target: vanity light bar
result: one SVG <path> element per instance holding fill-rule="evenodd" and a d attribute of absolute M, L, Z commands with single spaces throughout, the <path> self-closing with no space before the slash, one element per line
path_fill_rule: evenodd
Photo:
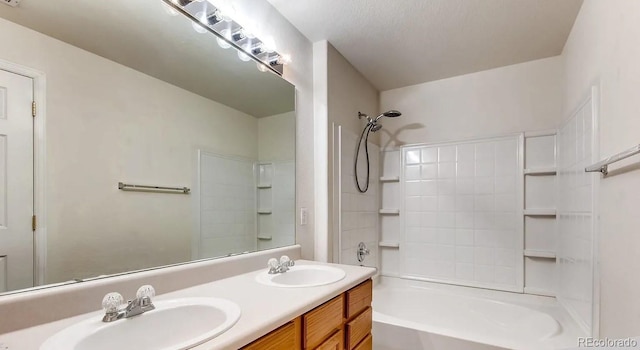
<path fill-rule="evenodd" d="M 250 58 L 257 62 L 258 68 L 262 71 L 270 71 L 282 77 L 284 64 L 289 63 L 290 59 L 286 56 L 281 55 L 275 51 L 269 52 L 264 49 L 265 43 L 259 39 L 251 35 L 240 24 L 229 18 L 225 18 L 220 10 L 208 1 L 188 0 L 160 0 L 177 12 L 186 16 L 193 21 L 195 26 L 199 26 L 243 53 Z M 225 36 L 221 31 L 227 30 L 232 34 Z M 203 17 L 203 12 L 206 13 Z"/>

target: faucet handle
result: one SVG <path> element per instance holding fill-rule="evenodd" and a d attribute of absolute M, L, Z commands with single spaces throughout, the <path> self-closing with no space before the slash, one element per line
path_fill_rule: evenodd
<path fill-rule="evenodd" d="M 290 258 L 288 256 L 284 255 L 282 256 L 281 257 L 279 261 L 281 265 L 288 266 L 289 261 L 290 263 Z"/>
<path fill-rule="evenodd" d="M 155 297 L 156 293 L 154 287 L 150 285 L 143 285 L 138 289 L 136 294 L 136 298 L 141 299 L 146 297 L 150 299 L 154 297 Z"/>
<path fill-rule="evenodd" d="M 269 268 L 273 268 L 273 269 L 277 268 L 279 264 L 277 259 L 273 258 L 272 258 L 268 260 L 268 264 L 267 264 Z"/>
<path fill-rule="evenodd" d="M 102 301 L 102 306 L 106 314 L 110 314 L 117 313 L 120 306 L 124 303 L 124 299 L 122 295 L 116 292 L 113 292 L 106 294 Z"/>

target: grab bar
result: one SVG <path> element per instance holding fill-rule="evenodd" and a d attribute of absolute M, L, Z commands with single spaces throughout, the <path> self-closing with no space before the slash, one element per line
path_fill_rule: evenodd
<path fill-rule="evenodd" d="M 144 185 L 126 184 L 122 182 L 118 182 L 118 189 L 126 191 L 144 190 L 151 191 L 178 191 L 185 194 L 190 194 L 190 189 L 186 187 L 174 187 L 152 186 Z"/>
<path fill-rule="evenodd" d="M 599 162 L 585 168 L 585 172 L 601 172 L 605 177 L 608 173 L 608 165 L 622 160 L 632 156 L 640 153 L 640 144 L 625 151 L 612 156 L 605 159 Z"/>

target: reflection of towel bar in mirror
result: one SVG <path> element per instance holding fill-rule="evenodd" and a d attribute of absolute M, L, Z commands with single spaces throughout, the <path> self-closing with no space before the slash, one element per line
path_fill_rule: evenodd
<path fill-rule="evenodd" d="M 188 194 L 190 193 L 190 189 L 186 187 L 172 187 L 154 186 L 140 185 L 130 184 L 126 184 L 122 182 L 118 182 L 118 189 L 126 191 L 145 191 L 154 192 L 158 191 L 159 192 L 178 191 L 179 193 Z"/>

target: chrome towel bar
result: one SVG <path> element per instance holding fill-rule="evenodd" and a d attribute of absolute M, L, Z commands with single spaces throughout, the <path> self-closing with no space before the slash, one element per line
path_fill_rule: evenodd
<path fill-rule="evenodd" d="M 176 191 L 180 192 L 184 194 L 190 194 L 190 189 L 186 187 L 172 187 L 154 186 L 140 185 L 130 184 L 126 184 L 122 182 L 118 182 L 118 189 L 126 191 L 158 191 L 162 192 L 171 191 Z"/>
<path fill-rule="evenodd" d="M 605 177 L 608 173 L 608 165 L 622 160 L 632 156 L 640 153 L 640 145 L 637 145 L 627 150 L 607 158 L 599 162 L 585 168 L 585 172 L 601 172 Z"/>

